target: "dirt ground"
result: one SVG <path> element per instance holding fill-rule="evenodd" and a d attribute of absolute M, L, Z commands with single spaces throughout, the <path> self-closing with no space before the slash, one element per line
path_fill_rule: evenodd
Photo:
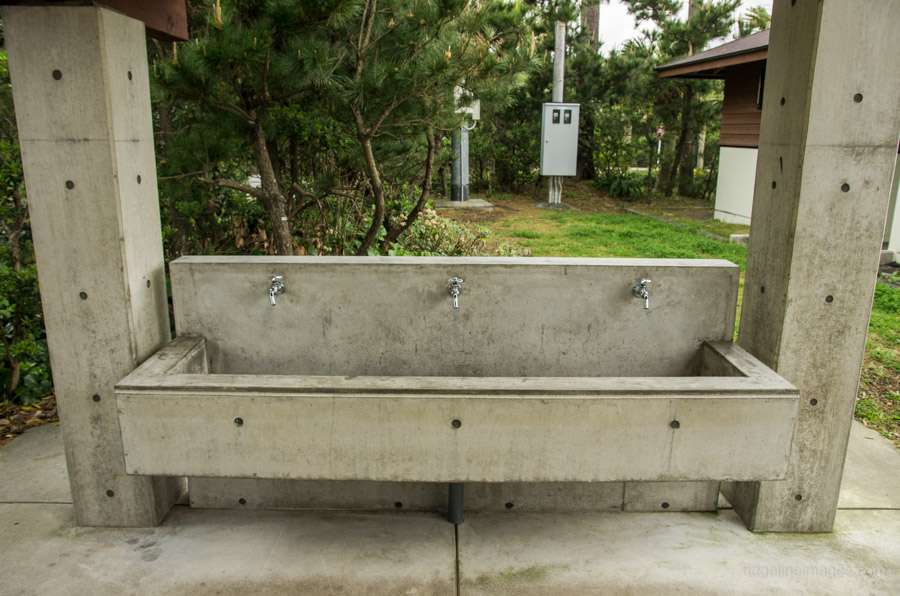
<path fill-rule="evenodd" d="M 50 395 L 41 401 L 30 406 L 20 407 L 16 405 L 7 407 L 0 412 L 0 447 L 2 447 L 30 428 L 49 423 L 59 423 L 55 395 Z"/>
<path fill-rule="evenodd" d="M 572 183 L 567 182 L 563 192 L 563 204 L 586 213 L 602 213 L 623 214 L 626 208 L 657 216 L 676 214 L 698 220 L 713 219 L 714 204 L 700 199 L 690 199 L 675 197 L 667 199 L 655 197 L 651 206 L 641 201 L 626 201 L 613 199 L 598 191 L 591 182 L 584 181 Z M 533 190 L 528 190 L 520 194 L 496 193 L 492 196 L 480 194 L 476 197 L 490 202 L 494 207 L 493 212 L 485 212 L 447 209 L 440 212 L 441 216 L 462 222 L 486 225 L 508 216 L 531 212 L 548 208 L 538 206 L 546 204 L 546 189 L 541 189 L 536 200 Z"/>

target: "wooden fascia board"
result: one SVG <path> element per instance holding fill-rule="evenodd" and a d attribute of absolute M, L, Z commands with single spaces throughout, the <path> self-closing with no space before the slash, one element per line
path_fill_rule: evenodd
<path fill-rule="evenodd" d="M 148 36 L 165 41 L 184 41 L 188 39 L 187 21 L 185 0 L 87 0 L 68 2 L 55 2 L 36 0 L 0 0 L 0 5 L 64 6 L 94 5 L 107 7 L 120 12 L 145 24 Z"/>
<path fill-rule="evenodd" d="M 768 49 L 764 48 L 756 51 L 744 54 L 723 57 L 718 59 L 697 63 L 688 64 L 678 67 L 671 68 L 658 72 L 659 78 L 672 78 L 676 77 L 693 78 L 722 78 L 722 74 L 717 71 L 727 67 L 767 60 Z"/>

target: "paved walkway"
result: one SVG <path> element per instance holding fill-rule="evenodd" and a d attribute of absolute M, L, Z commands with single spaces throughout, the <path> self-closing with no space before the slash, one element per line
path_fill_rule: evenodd
<path fill-rule="evenodd" d="M 900 452 L 887 441 L 855 422 L 834 534 L 751 534 L 733 512 L 725 508 L 716 513 L 471 513 L 456 530 L 438 514 L 399 512 L 380 513 L 225 510 L 194 510 L 177 505 L 160 527 L 147 529 L 76 528 L 74 523 L 59 427 L 43 426 L 32 430 L 0 450 L 0 594 L 34 594 L 308 594 L 489 595 L 644 594 L 896 594 L 900 576 Z"/>

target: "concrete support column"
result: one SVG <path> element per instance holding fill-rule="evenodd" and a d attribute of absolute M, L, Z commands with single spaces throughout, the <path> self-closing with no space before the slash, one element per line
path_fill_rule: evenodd
<path fill-rule="evenodd" d="M 557 21 L 555 25 L 555 39 L 554 62 L 552 89 L 552 101 L 556 103 L 564 102 L 565 55 L 566 45 L 566 30 L 567 26 L 566 22 L 561 21 Z M 562 200 L 563 177 L 559 176 L 550 176 L 548 180 L 548 204 L 560 204 Z"/>
<path fill-rule="evenodd" d="M 469 129 L 463 125 L 453 133 L 452 142 L 452 151 L 453 157 L 451 175 L 451 201 L 469 201 Z"/>
<path fill-rule="evenodd" d="M 900 52 L 900 14 L 895 0 L 868 0 L 864 2 L 775 0 L 752 215 L 753 223 L 748 260 L 739 343 L 802 390 L 788 476 L 782 481 L 738 484 L 732 503 L 752 531 L 828 532 L 832 529 L 863 354 L 900 126 L 900 72 L 895 61 Z"/>
<path fill-rule="evenodd" d="M 94 6 L 6 7 L 2 13 L 49 347 L 77 524 L 96 526 L 151 526 L 160 522 L 180 493 L 183 482 L 168 478 L 132 477 L 126 475 L 113 385 L 170 339 L 155 167 L 144 24 L 114 11 Z"/>
<path fill-rule="evenodd" d="M 705 125 L 698 134 L 697 141 L 697 159 L 696 168 L 701 169 L 704 167 L 705 163 L 704 155 L 705 151 L 706 138 L 707 132 Z"/>

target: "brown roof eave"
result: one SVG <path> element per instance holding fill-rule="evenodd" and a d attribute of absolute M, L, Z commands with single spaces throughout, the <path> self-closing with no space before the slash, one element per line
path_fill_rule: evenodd
<path fill-rule="evenodd" d="M 657 69 L 658 77 L 663 78 L 687 78 L 720 79 L 724 77 L 723 70 L 734 66 L 756 62 L 765 62 L 767 58 L 768 48 L 764 48 L 753 52 L 730 56 L 700 63 L 696 63 L 664 69 Z"/>

